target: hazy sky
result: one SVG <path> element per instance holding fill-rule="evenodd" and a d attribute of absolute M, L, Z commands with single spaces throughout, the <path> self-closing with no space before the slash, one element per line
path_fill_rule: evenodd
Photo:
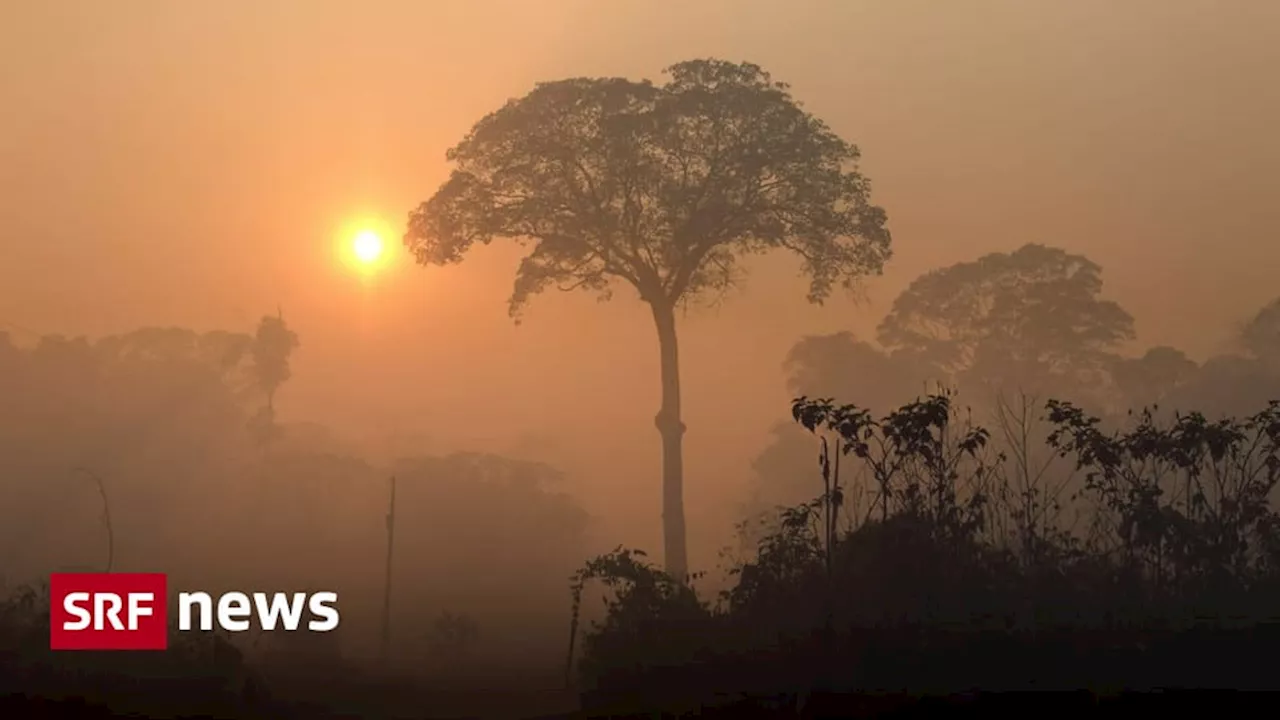
<path fill-rule="evenodd" d="M 1105 267 L 1106 292 L 1136 315 L 1141 344 L 1176 344 L 1199 358 L 1223 348 L 1237 322 L 1280 292 L 1276 177 L 1280 176 L 1280 3 L 1267 1 L 832 2 L 569 2 L 254 0 L 206 2 L 28 0 L 0 4 L 0 324 L 12 333 L 104 334 L 150 324 L 245 330 L 279 304 L 302 338 L 295 376 L 280 401 L 288 417 L 320 421 L 360 435 L 423 432 L 444 449 L 460 443 L 504 451 L 518 441 L 568 457 L 599 508 L 643 507 L 658 513 L 657 350 L 651 319 L 627 292 L 605 306 L 583 295 L 538 297 L 517 329 L 505 315 L 517 254 L 495 246 L 458 267 L 426 270 L 401 262 L 371 283 L 362 283 L 334 261 L 333 242 L 357 218 L 378 218 L 394 227 L 447 176 L 444 153 L 481 116 L 540 81 L 578 75 L 651 77 L 673 62 L 707 56 L 756 62 L 786 82 L 808 108 L 861 148 L 876 200 L 888 210 L 897 255 L 861 306 L 839 297 L 820 310 L 806 305 L 793 262 L 770 257 L 725 306 L 689 317 L 682 329 L 691 530 L 716 512 L 718 490 L 743 473 L 769 425 L 787 409 L 779 362 L 800 334 L 848 329 L 868 334 L 898 289 L 923 270 L 1036 241 L 1084 253 Z"/>

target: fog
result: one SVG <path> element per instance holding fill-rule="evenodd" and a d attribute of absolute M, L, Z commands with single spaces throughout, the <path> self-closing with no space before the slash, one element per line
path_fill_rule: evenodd
<path fill-rule="evenodd" d="M 874 202 L 887 211 L 893 254 L 883 273 L 817 307 L 808 302 L 799 263 L 784 251 L 751 258 L 746 281 L 713 307 L 693 307 L 679 319 L 685 434 L 685 494 L 691 569 L 715 571 L 751 493 L 752 464 L 789 413 L 788 353 L 802 337 L 848 331 L 869 342 L 897 296 L 922 273 L 1037 243 L 1085 256 L 1102 267 L 1102 295 L 1131 313 L 1137 335 L 1116 350 L 1134 358 L 1154 346 L 1173 346 L 1197 362 L 1238 351 L 1242 325 L 1280 294 L 1280 210 L 1274 180 L 1280 171 L 1279 5 L 1264 2 L 1148 1 L 811 3 L 373 2 L 263 0 L 253 3 L 9 3 L 0 15 L 0 328 L 23 348 L 48 335 L 97 339 L 151 326 L 252 334 L 263 316 L 282 316 L 301 341 L 274 404 L 281 426 L 314 432 L 325 452 L 355 458 L 363 485 L 316 516 L 336 548 L 288 581 L 368 583 L 368 628 L 379 602 L 387 478 L 400 458 L 476 452 L 544 462 L 564 473 L 555 484 L 589 515 L 582 547 L 557 550 L 544 594 L 548 617 L 577 559 L 622 544 L 661 553 L 661 443 L 653 423 L 660 399 L 658 346 L 652 316 L 633 290 L 620 285 L 612 301 L 550 290 L 532 299 L 519 325 L 508 316 L 507 301 L 523 249 L 503 241 L 473 249 L 461 264 L 423 268 L 401 246 L 406 217 L 450 176 L 445 155 L 479 119 L 544 81 L 583 76 L 661 80 L 663 67 L 704 56 L 759 64 L 839 136 L 859 146 Z M 167 479 L 200 487 L 206 503 L 170 529 L 236 540 L 238 512 L 218 468 L 242 468 L 248 445 L 173 464 L 206 477 Z M 337 252 L 361 221 L 386 226 L 390 258 L 375 274 L 354 273 Z M 21 566 L 34 575 L 50 565 L 98 565 L 94 540 L 66 539 Z M 88 491 L 66 524 L 93 538 L 97 499 Z M 115 550 L 120 568 L 147 569 L 146 550 L 123 538 Z M 122 490 L 116 524 L 166 511 L 163 506 L 127 508 Z M 136 456 L 123 465 L 146 477 L 159 472 L 152 461 Z M 432 543 L 460 542 L 446 534 L 396 552 L 425 553 Z M 434 578 L 475 571 L 442 565 Z M 255 545 L 237 550 L 247 557 L 273 552 Z"/>

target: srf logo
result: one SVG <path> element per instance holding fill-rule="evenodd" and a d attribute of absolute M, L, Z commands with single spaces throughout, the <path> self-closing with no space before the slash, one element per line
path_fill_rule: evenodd
<path fill-rule="evenodd" d="M 50 575 L 50 648 L 54 650 L 166 650 L 168 637 L 167 606 L 167 576 L 159 573 L 64 573 Z"/>

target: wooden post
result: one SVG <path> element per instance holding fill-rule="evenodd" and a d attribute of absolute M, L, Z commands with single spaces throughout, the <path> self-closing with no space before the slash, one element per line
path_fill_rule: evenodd
<path fill-rule="evenodd" d="M 390 495 L 389 508 L 386 518 L 387 544 L 385 564 L 385 576 L 381 647 L 382 662 L 385 669 L 390 664 L 390 617 L 394 536 L 395 503 L 396 489 L 396 479 L 393 475 L 390 479 Z"/>

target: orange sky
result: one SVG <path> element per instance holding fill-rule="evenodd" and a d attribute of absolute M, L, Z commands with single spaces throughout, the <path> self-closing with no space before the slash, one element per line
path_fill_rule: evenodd
<path fill-rule="evenodd" d="M 862 307 L 839 297 L 821 310 L 806 305 L 792 262 L 770 257 L 727 305 L 688 318 L 681 331 L 687 407 L 690 523 L 714 516 L 724 489 L 740 478 L 770 423 L 787 409 L 778 363 L 797 336 L 848 328 L 868 333 L 898 289 L 923 270 L 1035 241 L 1085 253 L 1104 266 L 1108 293 L 1136 315 L 1142 344 L 1173 343 L 1200 357 L 1223 348 L 1235 323 L 1280 292 L 1275 178 L 1280 175 L 1280 3 L 1261 1 L 857 2 L 394 2 L 320 0 L 64 2 L 45 0 L 0 7 L 0 326 L 22 336 L 24 331 L 101 334 L 156 324 L 247 329 L 279 303 L 304 342 L 281 406 L 288 417 L 320 421 L 361 436 L 422 432 L 441 450 L 463 445 L 506 451 L 520 443 L 565 457 L 598 510 L 641 507 L 657 522 L 657 349 L 650 317 L 626 292 L 606 306 L 580 295 L 537 298 L 519 329 L 505 315 L 517 254 L 495 246 L 452 268 L 424 270 L 401 261 L 371 285 L 352 278 L 332 258 L 333 235 L 354 217 L 378 216 L 395 226 L 446 177 L 445 151 L 481 116 L 540 80 L 583 74 L 652 77 L 669 63 L 704 55 L 756 62 L 790 84 L 806 106 L 862 148 L 876 200 L 888 210 L 897 255 Z"/>

